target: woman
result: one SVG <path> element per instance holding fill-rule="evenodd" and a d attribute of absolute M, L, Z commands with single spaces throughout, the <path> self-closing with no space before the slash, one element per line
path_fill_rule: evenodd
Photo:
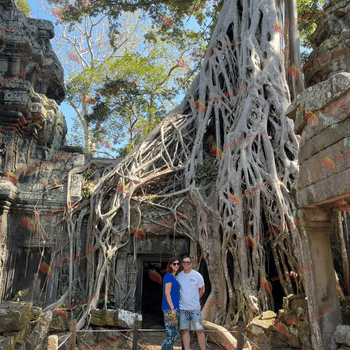
<path fill-rule="evenodd" d="M 180 265 L 180 259 L 174 257 L 169 260 L 166 270 L 166 273 L 163 279 L 163 294 L 162 309 L 164 313 L 164 321 L 166 329 L 166 338 L 162 345 L 161 350 L 173 350 L 173 345 L 178 335 L 179 331 L 179 290 L 180 286 L 175 277 L 179 271 Z"/>

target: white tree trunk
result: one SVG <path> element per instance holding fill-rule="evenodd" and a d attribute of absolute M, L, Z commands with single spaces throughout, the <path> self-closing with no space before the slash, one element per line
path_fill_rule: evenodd
<path fill-rule="evenodd" d="M 90 200 L 89 233 L 101 257 L 110 259 L 132 237 L 136 246 L 138 238 L 133 237 L 133 230 L 139 227 L 144 228 L 155 222 L 172 221 L 163 225 L 165 230 L 170 226 L 175 236 L 189 236 L 195 247 L 199 246 L 207 263 L 211 286 L 209 301 L 220 299 L 215 313 L 204 311 L 209 321 L 228 325 L 241 319 L 248 321 L 260 312 L 275 307 L 270 287 L 264 280 L 271 272 L 271 265 L 275 265 L 276 277 L 299 268 L 301 263 L 299 236 L 293 216 L 290 195 L 292 184 L 298 177 L 298 144 L 291 121 L 284 114 L 290 101 L 281 52 L 279 35 L 272 26 L 280 15 L 280 7 L 277 0 L 231 0 L 225 2 L 199 74 L 194 80 L 181 105 L 174 109 L 166 119 L 145 138 L 139 147 L 130 154 L 113 170 L 102 178 L 94 190 Z M 289 276 L 279 280 L 286 295 L 295 292 L 298 284 L 293 284 Z M 91 278 L 97 280 L 100 275 L 99 283 L 89 281 L 89 285 L 101 285 L 101 272 L 98 268 Z M 203 174 L 206 170 L 214 181 L 211 185 L 204 185 Z M 125 192 L 116 189 L 117 183 L 129 187 Z M 178 217 L 188 212 L 188 216 Z"/>

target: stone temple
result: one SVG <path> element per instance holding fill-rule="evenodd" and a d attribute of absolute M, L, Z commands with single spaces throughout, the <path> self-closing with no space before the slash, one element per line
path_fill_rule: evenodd
<path fill-rule="evenodd" d="M 75 219 L 84 221 L 80 236 L 72 238 L 80 255 L 72 254 L 68 243 L 70 233 L 66 227 L 64 216 L 75 204 L 88 195 L 90 189 L 109 167 L 115 167 L 120 160 L 93 159 L 79 148 L 64 146 L 67 126 L 59 106 L 65 97 L 63 68 L 49 42 L 54 36 L 54 26 L 50 21 L 28 18 L 15 7 L 13 0 L 0 0 L 0 25 L 3 35 L 0 40 L 0 292 L 0 349 L 34 349 L 45 341 L 47 334 L 69 329 L 66 313 L 44 309 L 58 300 L 67 292 L 69 279 L 74 281 L 71 293 L 71 305 L 63 305 L 62 310 L 88 302 L 85 291 L 88 282 L 87 257 L 95 252 L 88 248 L 87 233 L 88 223 L 83 216 Z M 345 212 L 350 215 L 350 141 L 350 61 L 350 0 L 337 2 L 331 1 L 325 18 L 313 36 L 313 51 L 310 56 L 310 62 L 319 60 L 319 64 L 305 65 L 304 71 L 307 88 L 289 107 L 286 115 L 295 121 L 295 132 L 300 138 L 299 160 L 301 171 L 296 197 L 305 233 L 302 243 L 309 256 L 310 262 L 319 261 L 306 277 L 305 296 L 283 298 L 284 312 L 293 312 L 293 303 L 311 313 L 329 308 L 318 322 L 311 322 L 307 336 L 297 329 L 290 338 L 283 339 L 285 344 L 296 349 L 337 349 L 336 343 L 343 344 L 342 350 L 350 349 L 350 290 L 346 289 L 347 298 L 340 289 L 346 282 L 350 251 L 349 242 L 340 242 L 336 234 L 337 218 L 343 221 L 344 230 L 350 226 L 349 216 L 341 216 Z M 111 310 L 119 309 L 119 318 L 102 317 L 97 309 L 93 311 L 91 324 L 99 326 L 132 326 L 134 313 L 142 315 L 143 327 L 163 328 L 160 307 L 162 296 L 161 278 L 169 258 L 176 254 L 183 255 L 191 253 L 190 238 L 184 237 L 174 238 L 161 228 L 151 227 L 148 236 L 137 245 L 137 259 L 131 242 L 119 252 L 115 265 L 117 280 L 109 306 Z M 193 267 L 201 272 L 208 287 L 204 299 L 209 294 L 210 286 L 205 263 L 199 254 Z M 30 320 L 35 320 L 41 314 L 43 325 L 30 330 L 26 328 Z M 69 271 L 70 261 L 79 265 L 79 275 L 71 276 Z M 261 323 L 252 321 L 250 328 L 253 339 L 257 327 L 263 327 Z M 3 316 L 10 306 L 14 311 L 6 322 Z M 10 303 L 20 290 L 21 303 Z M 89 176 L 80 174 L 85 166 Z M 276 342 L 276 349 L 287 349 Z M 129 313 L 123 318 L 121 308 Z M 67 201 L 67 190 L 71 200 Z"/>

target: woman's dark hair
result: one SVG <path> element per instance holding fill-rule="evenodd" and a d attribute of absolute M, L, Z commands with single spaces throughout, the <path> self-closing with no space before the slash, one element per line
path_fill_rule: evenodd
<path fill-rule="evenodd" d="M 181 259 L 176 257 L 172 257 L 169 261 L 167 265 L 167 267 L 165 271 L 165 273 L 172 273 L 172 269 L 171 264 L 175 261 L 179 261 L 180 265 L 181 263 Z M 176 274 L 179 273 L 180 269 L 179 268 Z"/>

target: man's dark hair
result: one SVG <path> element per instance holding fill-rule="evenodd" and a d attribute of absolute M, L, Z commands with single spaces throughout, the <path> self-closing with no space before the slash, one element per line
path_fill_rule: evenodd
<path fill-rule="evenodd" d="M 183 262 L 185 260 L 183 259 L 189 258 L 191 261 L 192 263 L 193 259 L 188 255 L 185 255 L 182 259 Z"/>

